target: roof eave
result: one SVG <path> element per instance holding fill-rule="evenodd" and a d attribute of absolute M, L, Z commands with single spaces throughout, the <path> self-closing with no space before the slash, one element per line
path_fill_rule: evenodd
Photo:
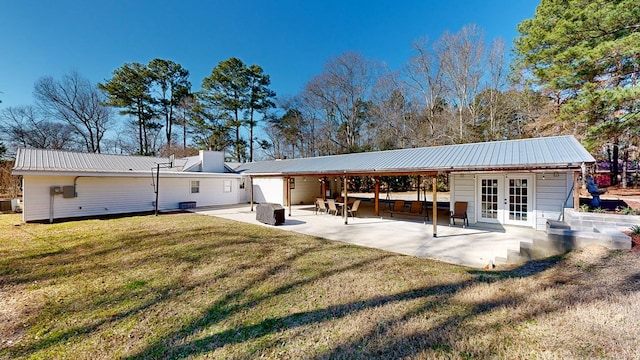
<path fill-rule="evenodd" d="M 25 170 L 15 170 L 11 173 L 14 175 L 31 176 L 66 176 L 97 177 L 151 177 L 155 173 L 150 170 L 146 171 L 133 171 L 111 172 L 83 171 L 77 171 Z M 216 177 L 240 178 L 240 174 L 230 173 L 219 173 L 197 172 L 172 172 L 160 171 L 160 177 L 181 178 L 193 178 Z"/>
<path fill-rule="evenodd" d="M 496 166 L 473 166 L 463 167 L 457 166 L 445 167 L 423 168 L 366 169 L 350 170 L 342 170 L 304 171 L 290 171 L 262 173 L 258 172 L 244 172 L 241 174 L 256 177 L 298 176 L 340 176 L 344 175 L 357 176 L 383 176 L 391 174 L 398 175 L 424 174 L 428 173 L 447 172 L 462 172 L 485 171 L 523 171 L 546 170 L 576 170 L 581 168 L 582 162 L 580 163 L 557 163 L 551 164 L 547 163 L 543 164 L 514 165 Z"/>

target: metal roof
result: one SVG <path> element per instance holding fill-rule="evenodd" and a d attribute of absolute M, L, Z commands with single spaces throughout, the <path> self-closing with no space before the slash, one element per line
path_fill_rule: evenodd
<path fill-rule="evenodd" d="M 26 172 L 85 172 L 108 173 L 124 173 L 147 172 L 156 168 L 157 163 L 169 163 L 170 159 L 166 158 L 139 156 L 70 152 L 66 151 L 20 148 L 16 155 L 16 161 L 13 170 L 15 174 L 23 174 Z M 181 171 L 186 161 L 178 159 L 174 163 L 175 168 L 169 169 L 163 169 L 163 171 Z"/>
<path fill-rule="evenodd" d="M 582 164 L 596 161 L 573 136 L 559 136 L 553 137 L 513 140 L 429 147 L 327 156 L 319 157 L 265 161 L 244 164 L 238 167 L 236 171 L 252 175 L 283 175 L 355 173 L 364 174 L 377 174 L 408 172 L 457 171 L 516 169 L 579 168 Z"/>
<path fill-rule="evenodd" d="M 199 156 L 194 156 L 174 159 L 172 168 L 168 166 L 172 159 L 163 157 L 138 156 L 107 154 L 85 153 L 54 150 L 20 148 L 17 152 L 13 171 L 13 175 L 25 175 L 32 174 L 41 175 L 54 173 L 58 175 L 107 176 L 148 176 L 150 172 L 156 170 L 158 164 L 162 164 L 159 171 L 168 177 L 184 177 L 239 176 L 225 164 L 225 174 L 219 173 L 202 173 L 201 161 Z"/>

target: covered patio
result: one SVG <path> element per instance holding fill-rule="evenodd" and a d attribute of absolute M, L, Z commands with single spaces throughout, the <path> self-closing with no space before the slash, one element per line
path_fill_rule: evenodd
<path fill-rule="evenodd" d="M 534 237 L 544 236 L 544 233 L 532 229 L 517 227 L 508 227 L 492 224 L 476 224 L 463 229 L 461 225 L 448 226 L 449 220 L 447 211 L 438 211 L 438 237 L 433 237 L 430 224 L 426 227 L 421 219 L 383 216 L 374 216 L 374 205 L 370 202 L 364 202 L 358 217 L 349 217 L 349 226 L 344 226 L 344 219 L 339 216 L 320 214 L 315 214 L 315 207 L 310 205 L 291 205 L 291 216 L 286 216 L 285 223 L 277 228 L 327 239 L 362 246 L 380 249 L 396 253 L 430 259 L 478 268 L 501 262 L 501 258 L 506 258 L 509 250 L 518 250 L 521 242 L 532 242 Z M 269 226 L 256 221 L 256 212 L 247 204 L 233 206 L 198 208 L 190 211 L 198 214 L 214 216 L 264 226 Z"/>
<path fill-rule="evenodd" d="M 491 224 L 528 227 L 544 231 L 548 220 L 559 220 L 565 207 L 578 207 L 578 191 L 580 184 L 580 172 L 595 160 L 573 136 L 526 139 L 405 149 L 256 162 L 243 164 L 234 170 L 246 176 L 250 203 L 275 203 L 285 206 L 290 216 L 292 205 L 313 204 L 319 198 L 323 200 L 330 198 L 347 208 L 351 191 L 363 191 L 349 186 L 353 178 L 372 178 L 374 214 L 378 217 L 383 209 L 382 182 L 390 186 L 385 178 L 410 177 L 416 179 L 416 200 L 423 203 L 422 212 L 427 211 L 431 222 L 432 237 L 440 236 L 438 226 L 438 210 L 455 210 L 457 203 L 466 209 L 463 213 L 470 224 Z M 451 196 L 447 203 L 438 202 L 438 177 L 447 177 Z M 343 221 L 346 226 L 350 219 L 343 214 Z M 426 196 L 425 191 L 431 191 L 431 198 Z M 412 207 L 409 212 L 420 212 Z"/>

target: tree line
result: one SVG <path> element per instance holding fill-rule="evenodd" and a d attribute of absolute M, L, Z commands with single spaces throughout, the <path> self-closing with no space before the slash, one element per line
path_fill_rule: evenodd
<path fill-rule="evenodd" d="M 8 107 L 1 111 L 0 118 L 5 140 L 14 147 L 26 147 L 93 152 L 112 152 L 143 155 L 166 155 L 176 153 L 186 154 L 200 148 L 225 151 L 236 161 L 253 161 L 255 138 L 253 134 L 259 115 L 275 107 L 275 93 L 269 88 L 270 78 L 259 65 L 246 65 L 238 58 L 231 58 L 219 63 L 202 82 L 202 90 L 193 93 L 189 79 L 189 71 L 171 60 L 155 59 L 146 64 L 128 63 L 113 71 L 112 78 L 94 85 L 75 71 L 60 78 L 42 77 L 34 85 L 35 105 Z M 111 138 L 105 138 L 108 129 L 116 127 L 115 109 L 125 121 L 120 131 Z M 252 141 L 242 138 L 240 130 L 247 126 Z M 181 134 L 175 131 L 176 126 L 182 129 Z"/>
<path fill-rule="evenodd" d="M 34 86 L 35 106 L 7 108 L 1 111 L 2 128 L 10 145 L 149 155 L 189 152 L 195 149 L 225 150 L 228 159 L 239 162 L 263 158 L 288 158 L 553 135 L 572 134 L 582 141 L 597 158 L 610 157 L 616 174 L 619 152 L 624 158 L 637 157 L 639 127 L 640 23 L 639 7 L 633 0 L 572 0 L 566 1 L 542 0 L 533 17 L 519 24 L 511 62 L 507 62 L 506 45 L 502 40 L 485 41 L 482 29 L 470 24 L 454 33 L 446 32 L 436 39 L 419 39 L 412 44 L 413 54 L 400 69 L 390 69 L 382 62 L 367 58 L 357 52 L 348 52 L 327 60 L 321 72 L 307 81 L 300 93 L 278 97 L 270 87 L 270 78 L 259 65 L 247 65 L 235 57 L 219 62 L 202 82 L 200 91 L 192 91 L 188 70 L 169 60 L 155 59 L 147 64 L 128 63 L 113 71 L 111 78 L 94 86 L 74 72 L 60 79 L 42 78 Z M 125 131 L 105 139 L 106 129 L 113 128 L 114 108 L 126 119 Z"/>

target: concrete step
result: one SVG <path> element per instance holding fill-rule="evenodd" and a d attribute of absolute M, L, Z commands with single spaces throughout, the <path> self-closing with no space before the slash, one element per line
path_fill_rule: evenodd
<path fill-rule="evenodd" d="M 527 259 L 523 258 L 520 253 L 520 250 L 514 250 L 511 249 L 507 250 L 507 263 L 510 264 L 519 264 L 523 263 L 527 261 Z"/>
<path fill-rule="evenodd" d="M 494 260 L 495 265 L 504 265 L 508 264 L 508 259 L 505 257 L 495 257 L 495 262 Z"/>
<path fill-rule="evenodd" d="M 563 236 L 551 235 L 548 234 L 546 239 L 542 238 L 533 240 L 533 244 L 535 248 L 545 253 L 547 257 L 562 254 L 567 252 L 574 248 L 574 240 L 571 236 L 567 237 Z"/>
<path fill-rule="evenodd" d="M 520 242 L 520 255 L 528 261 L 542 259 L 548 257 L 548 249 L 540 247 L 534 243 L 528 242 Z"/>

